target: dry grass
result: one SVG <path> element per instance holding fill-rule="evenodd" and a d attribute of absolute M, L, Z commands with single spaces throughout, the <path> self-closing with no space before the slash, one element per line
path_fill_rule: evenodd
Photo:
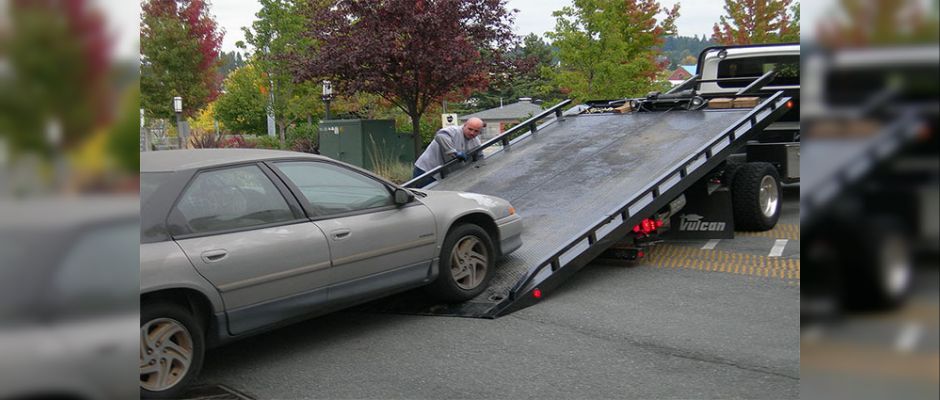
<path fill-rule="evenodd" d="M 370 138 L 371 153 L 370 156 L 373 166 L 373 172 L 393 182 L 400 184 L 405 182 L 411 179 L 413 170 L 412 165 L 399 161 L 393 152 L 387 151 Z"/>

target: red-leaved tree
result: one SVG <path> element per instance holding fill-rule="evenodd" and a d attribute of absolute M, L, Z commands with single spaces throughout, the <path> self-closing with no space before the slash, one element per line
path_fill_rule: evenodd
<path fill-rule="evenodd" d="M 513 11 L 506 10 L 505 0 L 344 0 L 336 3 L 334 7 L 313 7 L 305 33 L 321 45 L 318 53 L 294 54 L 295 79 L 301 81 L 325 77 L 335 78 L 340 91 L 375 93 L 400 108 L 411 118 L 416 156 L 421 153 L 422 142 L 419 130 L 420 119 L 429 106 L 438 102 L 449 93 L 462 90 L 466 92 L 485 86 L 489 76 L 503 72 L 509 65 L 503 55 L 513 46 L 514 38 L 511 29 Z"/>
<path fill-rule="evenodd" d="M 142 105 L 149 115 L 167 118 L 173 116 L 172 97 L 177 96 L 183 97 L 184 113 L 187 117 L 194 115 L 207 104 L 217 97 L 220 80 L 218 74 L 219 55 L 223 35 L 209 11 L 210 6 L 208 0 L 146 0 L 142 2 L 141 41 L 141 75 Z"/>

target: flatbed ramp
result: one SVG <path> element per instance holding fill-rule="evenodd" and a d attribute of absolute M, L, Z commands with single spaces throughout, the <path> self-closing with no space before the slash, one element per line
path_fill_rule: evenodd
<path fill-rule="evenodd" d="M 536 131 L 519 137 L 484 159 L 453 172 L 427 189 L 467 191 L 498 196 L 510 201 L 524 220 L 523 246 L 497 262 L 496 273 L 488 289 L 468 302 L 456 305 L 428 305 L 416 300 L 417 294 L 408 294 L 369 306 L 373 310 L 394 312 L 494 318 L 533 304 L 627 233 L 632 226 L 664 206 L 726 158 L 734 149 L 783 113 L 787 99 L 778 93 L 753 109 L 678 111 L 618 114 L 611 113 L 579 114 L 576 108 L 537 127 Z M 524 123 L 536 124 L 539 117 L 549 116 L 550 110 Z"/>

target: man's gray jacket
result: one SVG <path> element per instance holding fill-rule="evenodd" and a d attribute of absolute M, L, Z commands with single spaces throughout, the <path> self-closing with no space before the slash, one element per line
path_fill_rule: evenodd
<path fill-rule="evenodd" d="M 443 164 L 445 159 L 448 160 L 455 158 L 457 152 L 462 152 L 466 153 L 481 145 L 480 135 L 467 141 L 463 134 L 463 127 L 462 126 L 449 126 L 437 131 L 433 140 L 415 163 L 416 167 L 424 171 L 429 171 Z M 436 175 L 434 179 L 440 179 L 440 175 Z"/>

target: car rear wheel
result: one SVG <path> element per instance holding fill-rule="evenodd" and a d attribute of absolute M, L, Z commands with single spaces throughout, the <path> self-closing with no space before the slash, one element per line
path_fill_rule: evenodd
<path fill-rule="evenodd" d="M 165 304 L 145 305 L 141 311 L 140 340 L 140 393 L 142 398 L 177 398 L 195 378 L 202 366 L 205 348 L 203 332 L 193 316 L 179 305 Z"/>
<path fill-rule="evenodd" d="M 491 238 L 484 229 L 471 223 L 454 227 L 448 234 L 445 239 L 440 257 L 440 272 L 438 277 L 428 288 L 429 293 L 437 299 L 446 302 L 461 302 L 474 298 L 487 288 L 492 277 L 495 264 L 495 253 Z"/>

